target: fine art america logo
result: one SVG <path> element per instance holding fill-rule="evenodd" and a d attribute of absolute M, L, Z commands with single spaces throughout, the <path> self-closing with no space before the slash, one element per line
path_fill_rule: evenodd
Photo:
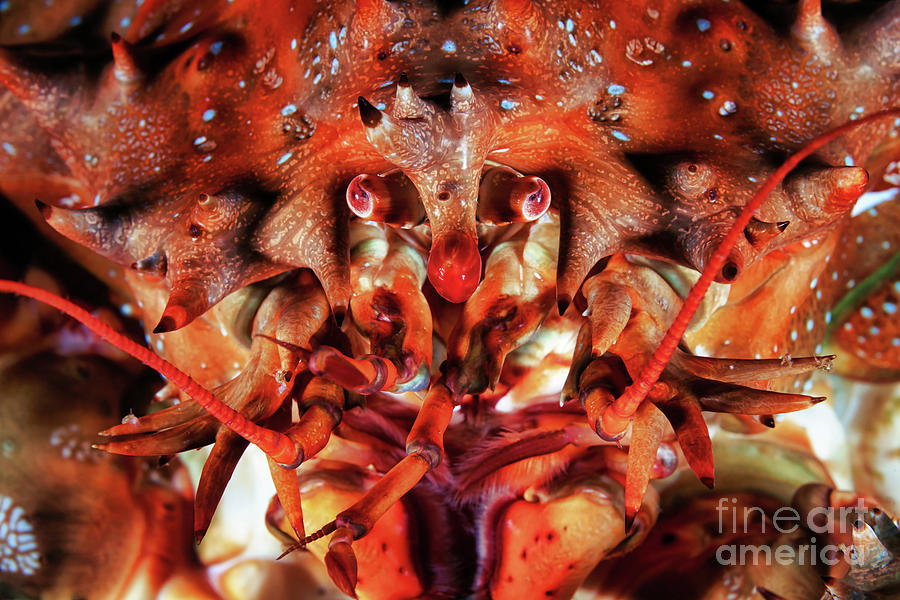
<path fill-rule="evenodd" d="M 716 551 L 716 561 L 722 565 L 823 565 L 832 566 L 843 560 L 856 567 L 863 559 L 854 549 L 832 542 L 836 535 L 852 533 L 854 527 L 861 526 L 866 509 L 862 499 L 857 500 L 857 506 L 831 507 L 816 507 L 804 516 L 793 507 L 780 507 L 770 517 L 763 508 L 756 506 L 738 505 L 738 498 L 721 497 L 717 506 L 719 535 L 739 537 L 743 534 L 748 536 L 761 534 L 779 538 L 775 544 L 721 544 Z M 807 543 L 790 543 L 799 539 L 785 537 L 798 531 L 802 528 L 810 534 L 801 540 Z"/>

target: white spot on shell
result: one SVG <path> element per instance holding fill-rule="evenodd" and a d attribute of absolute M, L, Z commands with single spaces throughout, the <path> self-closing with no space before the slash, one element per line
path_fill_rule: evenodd
<path fill-rule="evenodd" d="M 724 116 L 728 116 L 734 114 L 737 110 L 737 105 L 734 101 L 730 100 L 725 100 L 718 110 L 719 115 Z"/>

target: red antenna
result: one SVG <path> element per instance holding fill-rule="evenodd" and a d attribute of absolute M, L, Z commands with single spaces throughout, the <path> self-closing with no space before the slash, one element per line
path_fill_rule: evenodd
<path fill-rule="evenodd" d="M 784 162 L 766 181 L 744 208 L 712 256 L 686 298 L 679 313 L 638 378 L 623 394 L 603 411 L 599 425 L 607 436 L 615 437 L 622 433 L 629 424 L 637 409 L 661 375 L 717 273 L 722 267 L 742 232 L 762 203 L 775 188 L 799 163 L 820 148 L 847 132 L 860 126 L 885 117 L 900 115 L 900 107 L 876 113 L 847 123 L 816 138 Z"/>
<path fill-rule="evenodd" d="M 0 291 L 22 295 L 52 306 L 76 320 L 100 337 L 153 369 L 171 381 L 203 407 L 210 414 L 230 429 L 258 447 L 279 464 L 293 464 L 298 458 L 296 445 L 284 434 L 266 429 L 254 423 L 226 404 L 174 365 L 118 332 L 86 310 L 65 299 L 45 290 L 14 281 L 0 279 Z"/>

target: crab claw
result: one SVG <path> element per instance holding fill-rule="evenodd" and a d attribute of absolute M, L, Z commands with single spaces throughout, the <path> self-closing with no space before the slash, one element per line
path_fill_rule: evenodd
<path fill-rule="evenodd" d="M 556 244 L 558 237 L 558 224 L 554 219 L 525 228 L 508 241 L 500 243 L 491 252 L 486 265 L 485 279 L 465 305 L 462 317 L 450 337 L 446 367 L 448 385 L 456 394 L 479 393 L 497 384 L 506 355 L 529 341 L 551 309 L 555 292 Z"/>
<path fill-rule="evenodd" d="M 341 591 L 352 598 L 357 598 L 356 589 L 358 579 L 357 572 L 357 559 L 351 545 L 353 537 L 350 528 L 343 527 L 336 530 L 329 542 L 328 550 L 324 560 L 328 574 L 332 580 Z"/>
<path fill-rule="evenodd" d="M 369 394 L 392 387 L 397 378 L 397 371 L 393 363 L 381 357 L 370 355 L 360 359 L 356 359 L 346 356 L 337 349 L 327 346 L 320 346 L 311 355 L 309 361 L 309 368 L 312 373 L 326 378 L 349 390 L 362 394 Z"/>
<path fill-rule="evenodd" d="M 383 367 L 391 372 L 390 381 L 382 380 L 380 384 L 389 387 L 383 389 L 396 392 L 422 389 L 428 384 L 431 364 L 432 318 L 430 309 L 421 289 L 427 273 L 422 253 L 401 236 L 373 225 L 351 225 L 351 236 L 355 241 L 351 254 L 351 281 L 353 288 L 351 311 L 353 322 L 360 333 L 370 340 L 372 354 L 361 358 L 373 364 L 385 361 L 390 362 Z M 363 386 L 371 387 L 375 382 L 371 380 Z"/>
<path fill-rule="evenodd" d="M 452 569 L 442 568 L 452 556 L 455 534 L 447 525 L 447 515 L 438 495 L 420 485 L 401 501 L 390 503 L 385 512 L 364 536 L 352 525 L 335 526 L 332 520 L 324 529 L 325 535 L 333 531 L 333 536 L 326 542 L 319 533 L 321 524 L 363 499 L 373 486 L 385 480 L 381 474 L 348 463 L 332 460 L 322 460 L 300 475 L 300 487 L 303 500 L 303 516 L 307 531 L 317 531 L 304 541 L 310 552 L 325 563 L 329 576 L 345 594 L 371 598 L 392 597 L 410 598 L 423 597 L 445 597 L 439 592 L 449 585 L 448 579 L 453 577 Z M 296 535 L 283 510 L 269 512 L 268 524 L 285 542 L 297 540 Z M 333 437 L 340 453 L 356 462 L 378 460 L 375 453 Z M 416 525 L 422 518 L 430 527 L 423 528 Z M 376 556 L 378 560 L 367 559 Z"/>

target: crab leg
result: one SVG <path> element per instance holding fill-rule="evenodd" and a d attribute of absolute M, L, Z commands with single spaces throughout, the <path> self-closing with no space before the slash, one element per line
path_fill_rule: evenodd
<path fill-rule="evenodd" d="M 628 464 L 626 473 L 625 492 L 625 522 L 626 532 L 630 529 L 635 517 L 639 511 L 651 476 L 651 470 L 656 460 L 657 452 L 667 425 L 665 417 L 653 403 L 645 402 L 640 406 L 634 422 L 631 443 L 628 450 Z"/>
<path fill-rule="evenodd" d="M 350 233 L 361 238 L 353 247 L 351 258 L 353 294 L 350 305 L 353 320 L 360 332 L 370 340 L 372 353 L 357 359 L 347 356 L 334 348 L 323 346 L 313 351 L 309 363 L 310 370 L 358 393 L 369 394 L 379 390 L 404 391 L 420 389 L 427 385 L 431 360 L 431 341 L 432 323 L 430 310 L 421 290 L 426 276 L 424 258 L 403 239 L 392 232 L 387 234 L 379 228 L 371 225 L 357 225 Z"/>
<path fill-rule="evenodd" d="M 359 500 L 341 513 L 331 522 L 287 550 L 285 554 L 332 533 L 326 560 L 329 576 L 349 595 L 353 595 L 356 579 L 356 560 L 351 547 L 352 540 L 365 536 L 384 513 L 417 484 L 425 474 L 439 465 L 443 457 L 443 436 L 450 422 L 454 405 L 453 396 L 443 381 L 439 380 L 433 384 L 407 438 L 407 456 L 393 467 Z"/>
<path fill-rule="evenodd" d="M 298 402 L 302 411 L 300 421 L 285 431 L 285 435 L 294 441 L 298 449 L 298 459 L 295 465 L 281 465 L 269 458 L 269 467 L 279 500 L 294 531 L 301 540 L 305 535 L 299 483 L 295 470 L 302 462 L 314 456 L 325 447 L 334 428 L 340 423 L 346 400 L 344 391 L 337 385 L 322 378 L 313 377 L 305 386 Z"/>

